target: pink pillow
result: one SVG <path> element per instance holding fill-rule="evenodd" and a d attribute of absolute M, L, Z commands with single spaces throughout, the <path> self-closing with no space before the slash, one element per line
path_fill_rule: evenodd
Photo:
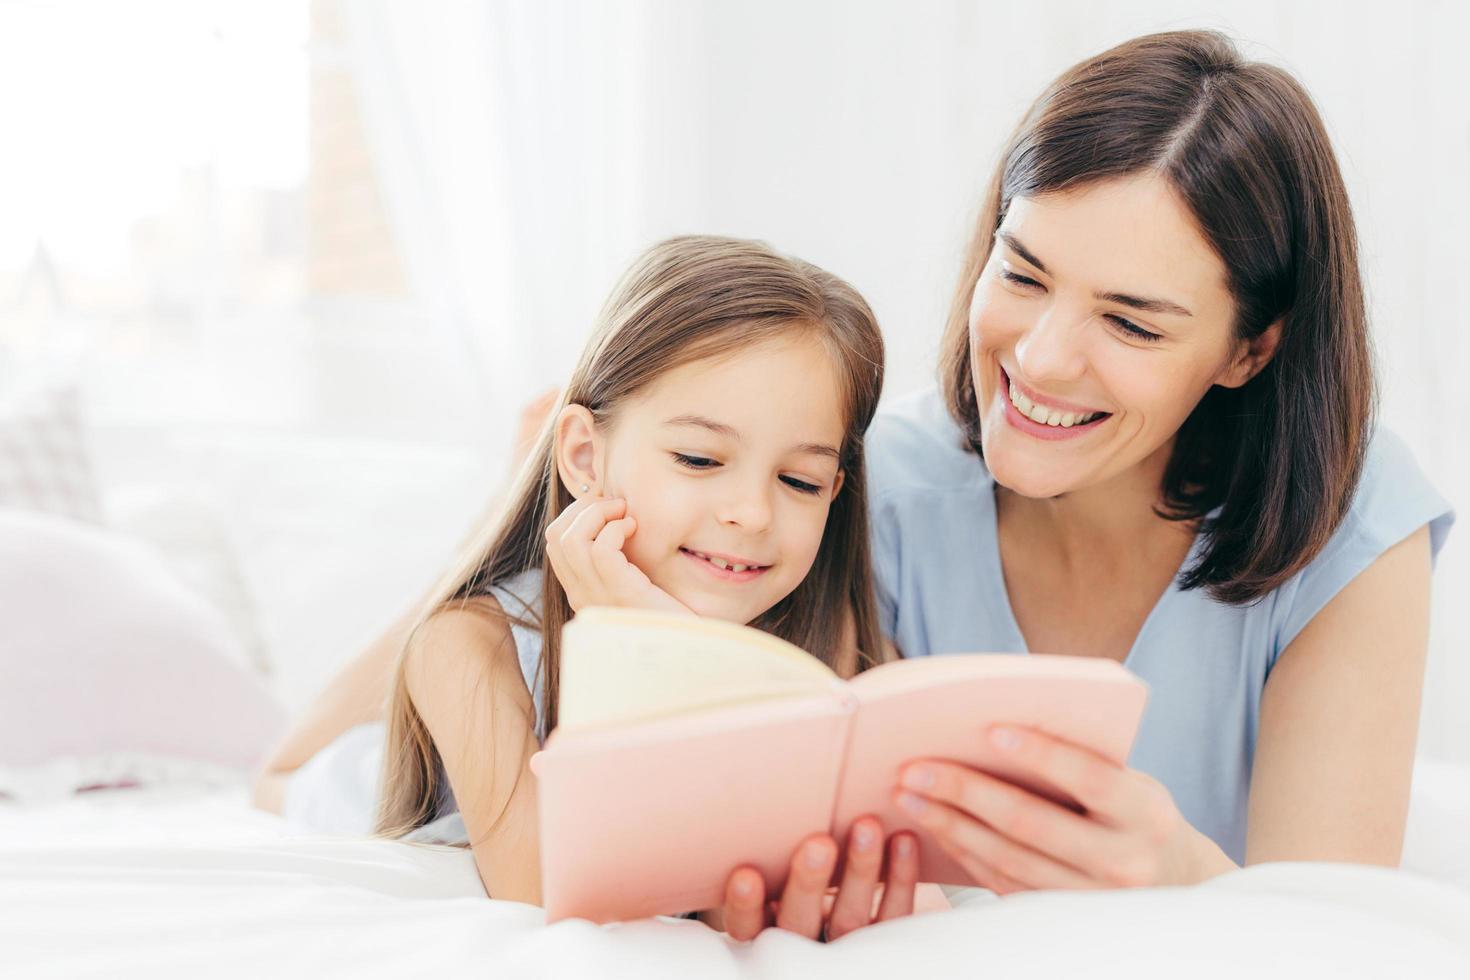
<path fill-rule="evenodd" d="M 44 514 L 0 508 L 0 770 L 42 766 L 59 759 L 130 758 L 185 761 L 244 770 L 256 765 L 283 728 L 284 713 L 250 668 L 242 645 L 219 614 L 180 584 L 157 557 L 140 544 L 115 532 Z"/>

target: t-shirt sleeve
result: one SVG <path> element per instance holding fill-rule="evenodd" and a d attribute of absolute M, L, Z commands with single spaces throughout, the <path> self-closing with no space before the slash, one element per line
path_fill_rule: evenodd
<path fill-rule="evenodd" d="M 1429 526 L 1432 561 L 1436 560 L 1455 518 L 1452 508 L 1430 483 L 1407 446 L 1393 433 L 1381 429 L 1372 440 L 1354 502 L 1342 525 L 1321 552 L 1294 580 L 1283 587 L 1287 592 L 1281 604 L 1271 665 L 1322 608 L 1381 555 L 1424 525 Z"/>

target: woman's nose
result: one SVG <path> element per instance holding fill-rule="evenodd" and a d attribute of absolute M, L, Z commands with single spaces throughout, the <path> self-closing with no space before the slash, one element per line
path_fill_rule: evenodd
<path fill-rule="evenodd" d="M 1016 344 L 1016 355 L 1018 367 L 1027 380 L 1038 382 L 1049 380 L 1074 380 L 1083 373 L 1085 364 L 1083 353 L 1083 330 L 1092 313 L 1056 304 L 1047 310 L 1023 335 Z"/>

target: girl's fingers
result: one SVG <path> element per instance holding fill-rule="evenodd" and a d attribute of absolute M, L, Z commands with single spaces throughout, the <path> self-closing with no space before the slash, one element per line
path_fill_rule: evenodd
<path fill-rule="evenodd" d="M 777 927 L 803 935 L 810 939 L 818 939 L 823 923 L 823 900 L 836 863 L 837 849 L 836 842 L 827 834 L 817 834 L 807 839 L 794 853 L 787 883 L 781 897 L 776 922 Z"/>
<path fill-rule="evenodd" d="M 757 869 L 747 866 L 734 870 L 727 881 L 724 906 L 724 924 L 727 934 L 739 941 L 752 940 L 767 924 L 764 879 Z"/>
<path fill-rule="evenodd" d="M 826 935 L 831 940 L 869 924 L 883 861 L 883 827 L 878 819 L 868 816 L 854 822 L 849 834 L 847 858 L 836 900 L 831 912 Z"/>
<path fill-rule="evenodd" d="M 608 521 L 623 517 L 626 509 L 626 501 L 620 498 L 595 499 L 574 516 L 563 537 L 563 544 L 578 542 L 590 545 Z"/>
<path fill-rule="evenodd" d="M 901 790 L 895 796 L 895 803 L 927 830 L 945 851 L 971 869 L 971 864 L 996 872 L 999 876 L 1030 888 L 1090 888 L 1096 886 L 1092 879 L 1078 870 L 1021 844 L 983 824 L 968 813 L 936 800 L 922 798 Z M 1001 890 L 981 878 L 981 885 Z"/>
<path fill-rule="evenodd" d="M 563 578 L 562 583 L 570 594 L 574 585 L 581 595 L 584 604 L 596 603 L 601 598 L 596 585 L 598 576 L 594 567 L 591 552 L 592 543 L 608 521 L 620 517 L 627 504 L 620 499 L 591 500 L 574 515 L 559 536 L 558 543 L 562 564 L 567 570 L 570 580 Z"/>
<path fill-rule="evenodd" d="M 874 921 L 881 921 L 913 914 L 919 867 L 917 838 L 912 833 L 902 832 L 890 838 L 888 846 L 888 863 L 881 902 Z"/>
<path fill-rule="evenodd" d="M 594 557 L 625 559 L 622 553 L 622 549 L 627 540 L 636 531 L 636 520 L 630 516 L 609 521 L 598 533 L 592 543 Z"/>

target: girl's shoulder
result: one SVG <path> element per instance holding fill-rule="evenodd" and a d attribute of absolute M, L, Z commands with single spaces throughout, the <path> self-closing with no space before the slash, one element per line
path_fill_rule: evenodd
<path fill-rule="evenodd" d="M 421 689 L 431 689 L 463 679 L 467 675 L 513 669 L 524 678 L 526 662 L 539 657 L 539 632 L 533 625 L 539 621 L 541 570 L 531 570 L 491 586 L 486 592 L 444 606 L 428 616 L 412 637 L 406 651 L 406 671 L 412 695 L 416 680 Z"/>

